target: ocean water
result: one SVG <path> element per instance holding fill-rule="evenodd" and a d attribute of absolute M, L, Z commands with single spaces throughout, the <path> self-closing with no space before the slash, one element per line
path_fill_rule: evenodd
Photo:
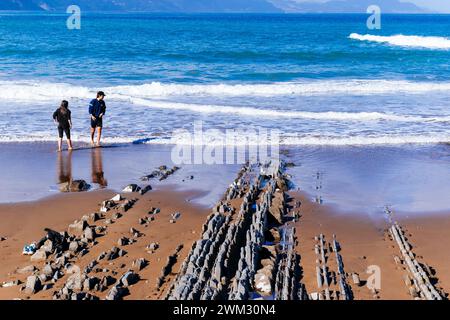
<path fill-rule="evenodd" d="M 77 141 L 88 141 L 89 129 L 88 103 L 99 89 L 106 91 L 108 111 L 105 121 L 105 142 L 128 142 L 163 143 L 183 142 L 183 136 L 174 135 L 174 130 L 182 128 L 193 131 L 193 121 L 202 120 L 204 129 L 278 129 L 281 133 L 281 142 L 290 145 L 368 145 L 435 144 L 450 141 L 450 15 L 383 15 L 381 30 L 367 30 L 366 15 L 171 15 L 145 14 L 82 14 L 81 30 L 67 30 L 65 14 L 0 13 L 0 142 L 53 141 L 57 133 L 50 117 L 62 98 L 69 100 L 74 122 L 73 138 Z M 249 130 L 250 142 L 254 138 Z"/>

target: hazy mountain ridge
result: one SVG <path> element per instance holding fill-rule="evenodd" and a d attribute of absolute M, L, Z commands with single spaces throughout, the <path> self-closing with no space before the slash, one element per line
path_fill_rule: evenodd
<path fill-rule="evenodd" d="M 298 2 L 294 0 L 268 0 L 276 6 L 286 12 L 324 13 L 365 13 L 367 9 L 370 5 L 377 5 L 381 8 L 382 12 L 389 13 L 422 13 L 428 11 L 411 3 L 401 2 L 398 0 L 331 0 L 323 3 L 313 2 Z"/>
<path fill-rule="evenodd" d="M 92 11 L 137 11 L 160 12 L 268 12 L 283 12 L 267 0 L 171 0 L 99 0 L 95 1 L 87 0 L 80 0 L 76 1 L 72 0 L 2 0 L 0 3 L 0 10 L 40 10 L 63 11 L 70 5 L 74 4 L 79 5 L 82 9 Z"/>
<path fill-rule="evenodd" d="M 2 0 L 0 3 L 0 10 L 35 10 L 58 11 L 65 11 L 69 5 L 76 4 L 80 6 L 83 10 L 92 11 L 136 11 L 159 12 L 255 12 L 267 13 L 288 12 L 325 13 L 333 13 L 354 12 L 361 13 L 365 12 L 368 6 L 375 3 L 381 7 L 383 12 L 402 13 L 416 13 L 425 12 L 427 11 L 411 3 L 405 3 L 398 0 L 331 0 L 325 3 L 309 2 L 298 2 L 294 0 L 98 0 L 94 1 L 88 0 Z"/>

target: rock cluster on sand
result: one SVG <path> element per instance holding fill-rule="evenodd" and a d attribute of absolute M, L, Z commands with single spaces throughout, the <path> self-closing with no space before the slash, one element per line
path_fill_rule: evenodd
<path fill-rule="evenodd" d="M 433 300 L 442 300 L 443 296 L 432 283 L 430 279 L 431 275 L 430 272 L 425 271 L 426 269 L 431 270 L 426 264 L 420 264 L 417 260 L 411 249 L 412 247 L 408 242 L 401 227 L 398 223 L 394 223 L 389 230 L 393 240 L 397 243 L 410 275 L 405 277 L 405 283 L 408 287 L 409 292 L 412 297 L 416 299 Z"/>
<path fill-rule="evenodd" d="M 174 167 L 169 169 L 167 166 L 163 165 L 164 166 L 160 166 L 157 170 L 155 170 L 151 173 L 142 177 L 141 178 L 142 181 L 147 181 L 151 179 L 159 179 L 159 181 L 162 181 L 166 179 L 180 169 L 179 167 L 175 166 Z"/>
<path fill-rule="evenodd" d="M 180 271 L 169 290 L 166 298 L 173 300 L 198 300 L 228 299 L 235 300 L 249 299 L 259 295 L 272 296 L 276 299 L 284 298 L 291 299 L 302 299 L 306 296 L 300 288 L 304 288 L 300 281 L 300 271 L 299 260 L 295 252 L 295 230 L 285 223 L 284 218 L 286 213 L 285 194 L 279 187 L 287 185 L 279 163 L 269 163 L 261 168 L 261 173 L 254 177 L 254 183 L 249 183 L 253 173 L 251 168 L 248 164 L 240 171 L 238 177 L 225 194 L 224 201 L 218 204 L 204 225 L 201 239 L 194 243 L 188 256 L 181 267 Z M 273 234 L 278 234 L 280 228 L 291 228 L 291 237 L 284 242 L 290 241 L 292 245 L 265 245 L 266 237 L 273 238 Z M 242 202 L 238 212 L 227 202 L 232 199 L 242 198 Z"/>

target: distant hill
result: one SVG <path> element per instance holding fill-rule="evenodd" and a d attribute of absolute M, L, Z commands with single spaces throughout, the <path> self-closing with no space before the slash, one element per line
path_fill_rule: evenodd
<path fill-rule="evenodd" d="M 411 3 L 400 2 L 399 0 L 331 0 L 324 3 L 312 2 L 298 2 L 295 0 L 94 0 L 0 0 L 0 10 L 35 10 L 58 11 L 65 11 L 69 5 L 76 4 L 86 11 L 136 11 L 159 12 L 187 12 L 191 13 L 210 12 L 226 13 L 227 12 L 238 12 L 243 13 L 248 12 L 269 13 L 292 12 L 321 13 L 341 13 L 345 12 L 354 13 L 362 13 L 366 12 L 367 7 L 375 3 L 381 7 L 383 12 L 388 13 L 418 13 L 426 11 Z"/>
<path fill-rule="evenodd" d="M 327 2 L 320 3 L 316 2 L 298 2 L 294 0 L 268 0 L 279 8 L 286 12 L 324 13 L 365 13 L 368 7 L 374 4 L 378 5 L 384 13 L 421 13 L 428 12 L 424 9 L 419 7 L 414 4 L 405 2 L 401 2 L 397 0 L 331 0 Z"/>
<path fill-rule="evenodd" d="M 267 0 L 94 0 L 0 0 L 0 10 L 36 10 L 59 11 L 65 11 L 69 5 L 76 4 L 86 11 L 137 11 L 160 12 L 252 12 L 271 13 L 284 12 Z"/>

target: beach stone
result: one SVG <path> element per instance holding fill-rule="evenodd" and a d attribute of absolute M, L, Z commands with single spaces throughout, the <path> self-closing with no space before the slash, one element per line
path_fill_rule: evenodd
<path fill-rule="evenodd" d="M 83 284 L 83 291 L 90 291 L 94 289 L 94 288 L 100 281 L 101 280 L 96 277 L 88 277 L 90 278 L 86 278 Z"/>
<path fill-rule="evenodd" d="M 130 233 L 132 236 L 136 238 L 141 236 L 142 235 L 139 231 L 132 227 L 131 229 L 130 227 Z"/>
<path fill-rule="evenodd" d="M 357 273 L 353 273 L 352 276 L 353 284 L 358 285 L 356 286 L 360 286 L 361 282 L 358 274 Z"/>
<path fill-rule="evenodd" d="M 17 270 L 17 273 L 21 274 L 25 274 L 34 272 L 36 269 L 37 268 L 33 265 L 28 265 L 30 266 L 27 266 L 23 268 Z"/>
<path fill-rule="evenodd" d="M 94 240 L 96 235 L 95 236 L 95 232 L 92 227 L 87 227 L 86 229 L 85 227 L 84 234 L 84 238 L 89 241 L 93 241 Z"/>
<path fill-rule="evenodd" d="M 33 275 L 28 277 L 26 283 L 25 292 L 29 294 L 33 294 L 39 291 L 42 287 L 41 281 L 40 280 L 37 276 Z"/>
<path fill-rule="evenodd" d="M 155 242 L 151 243 L 147 246 L 147 248 L 148 250 L 155 251 L 159 248 L 159 244 Z"/>
<path fill-rule="evenodd" d="M 74 241 L 70 242 L 69 246 L 69 250 L 72 252 L 76 253 L 78 251 L 79 247 L 79 245 L 77 241 Z"/>
<path fill-rule="evenodd" d="M 112 216 L 112 219 L 116 220 L 121 218 L 122 216 L 122 214 L 118 212 L 116 214 L 115 212 Z"/>
<path fill-rule="evenodd" d="M 118 241 L 118 246 L 124 246 L 130 244 L 130 240 L 129 239 L 125 237 L 121 237 Z"/>
<path fill-rule="evenodd" d="M 70 290 L 82 290 L 84 281 L 85 280 L 85 276 L 79 272 L 76 272 L 69 277 L 66 282 L 65 287 Z"/>
<path fill-rule="evenodd" d="M 171 215 L 173 220 L 175 220 L 175 221 L 179 219 L 181 217 L 181 213 L 180 212 L 176 212 Z"/>
<path fill-rule="evenodd" d="M 109 276 L 105 276 L 101 279 L 100 284 L 105 287 L 107 287 L 115 283 L 116 281 L 116 279 L 108 275 Z"/>
<path fill-rule="evenodd" d="M 140 225 L 144 225 L 144 224 L 148 223 L 148 220 L 141 218 L 139 218 L 138 222 Z"/>
<path fill-rule="evenodd" d="M 117 195 L 110 199 L 111 200 L 115 202 L 118 202 L 123 200 L 123 197 L 119 194 L 117 194 Z"/>
<path fill-rule="evenodd" d="M 44 250 L 42 250 L 40 249 L 33 254 L 30 259 L 33 262 L 41 262 L 46 260 L 47 258 L 47 252 Z"/>
<path fill-rule="evenodd" d="M 5 241 L 8 239 L 5 237 L 0 237 L 0 242 Z"/>
<path fill-rule="evenodd" d="M 87 191 L 90 187 L 90 185 L 84 180 L 75 180 L 67 182 L 58 185 L 61 192 L 80 192 Z"/>
<path fill-rule="evenodd" d="M 152 190 L 152 187 L 150 185 L 146 185 L 146 186 L 142 188 L 139 192 L 142 196 L 143 195 L 148 192 Z"/>
<path fill-rule="evenodd" d="M 111 200 L 107 200 L 103 202 L 101 208 L 100 207 L 100 212 L 105 213 L 112 209 L 113 208 L 117 206 L 117 203 Z"/>
<path fill-rule="evenodd" d="M 143 258 L 139 258 L 132 263 L 132 267 L 138 269 L 136 270 L 140 271 L 146 267 L 148 263 L 148 261 L 147 260 Z"/>
<path fill-rule="evenodd" d="M 93 213 L 86 215 L 83 216 L 82 219 L 83 220 L 89 223 L 93 223 L 97 221 L 101 218 L 99 214 L 95 212 L 96 213 Z"/>
<path fill-rule="evenodd" d="M 69 234 L 77 236 L 81 236 L 83 233 L 85 228 L 89 226 L 88 225 L 86 221 L 82 220 L 78 221 L 77 221 L 72 224 L 69 225 L 68 232 Z"/>
<path fill-rule="evenodd" d="M 47 278 L 52 278 L 54 273 L 54 271 L 51 265 L 47 264 L 47 266 L 46 264 L 42 270 L 43 274 L 45 274 Z"/>
<path fill-rule="evenodd" d="M 123 192 L 130 193 L 134 192 L 138 192 L 142 189 L 136 184 L 131 184 L 127 186 L 123 189 Z"/>
<path fill-rule="evenodd" d="M 128 291 L 127 289 L 116 285 L 111 289 L 106 297 L 106 300 L 118 300 L 120 299 L 128 293 Z"/>
<path fill-rule="evenodd" d="M 124 287 L 127 287 L 134 284 L 138 282 L 140 278 L 139 275 L 131 271 L 129 271 L 123 275 L 120 281 Z"/>

